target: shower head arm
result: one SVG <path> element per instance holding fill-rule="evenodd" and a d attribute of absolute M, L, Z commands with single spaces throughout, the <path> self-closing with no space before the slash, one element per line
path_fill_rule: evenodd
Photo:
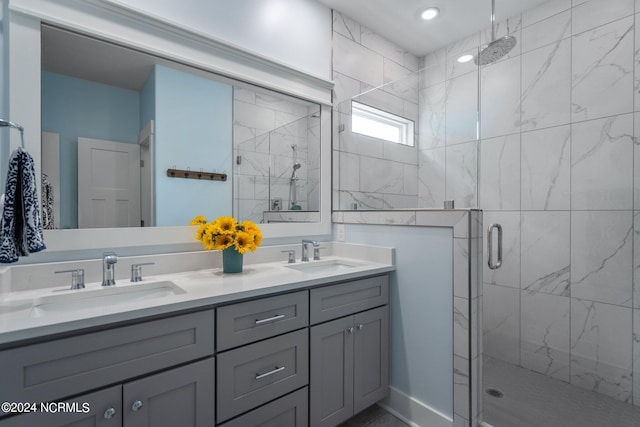
<path fill-rule="evenodd" d="M 491 28 L 492 32 L 491 41 L 493 41 L 496 39 L 495 34 L 495 0 L 492 0 L 491 20 Z"/>

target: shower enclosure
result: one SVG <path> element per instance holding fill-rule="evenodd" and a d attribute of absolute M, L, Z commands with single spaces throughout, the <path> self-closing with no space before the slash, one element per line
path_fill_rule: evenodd
<path fill-rule="evenodd" d="M 282 222 L 281 213 L 288 211 L 295 211 L 305 216 L 295 216 L 296 221 L 313 221 L 319 211 L 320 154 L 320 114 L 318 105 L 299 101 L 276 98 L 245 88 L 234 87 L 234 186 L 238 186 L 234 193 L 234 213 L 243 219 L 248 219 L 258 223 L 269 222 L 272 216 Z M 308 212 L 316 213 L 315 217 Z"/>
<path fill-rule="evenodd" d="M 484 379 L 483 383 L 484 421 L 495 426 L 640 425 L 640 222 L 639 127 L 640 97 L 634 93 L 640 74 L 634 61 L 635 13 L 633 2 L 621 2 L 614 12 L 601 2 L 550 2 L 498 24 L 495 37 L 514 36 L 518 43 L 501 58 L 483 66 L 457 60 L 465 54 L 476 57 L 483 46 L 493 39 L 490 28 L 425 56 L 422 70 L 352 98 L 356 101 L 411 118 L 416 123 L 415 149 L 411 152 L 373 141 L 366 153 L 350 149 L 353 138 L 368 138 L 349 134 L 350 101 L 338 104 L 338 145 L 333 148 L 339 178 L 334 186 L 334 209 L 442 208 L 444 200 L 454 200 L 456 208 L 481 208 L 484 214 L 483 335 Z M 487 226 L 498 223 L 502 229 L 502 265 L 495 270 L 488 267 Z"/>

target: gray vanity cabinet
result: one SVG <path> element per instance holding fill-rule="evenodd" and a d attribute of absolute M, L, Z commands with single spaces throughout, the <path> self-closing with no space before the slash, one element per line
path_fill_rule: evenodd
<path fill-rule="evenodd" d="M 389 373 L 389 313 L 387 304 L 379 307 L 363 311 L 313 326 L 310 332 L 310 426 L 315 427 L 335 426 L 388 395 Z M 373 278 L 356 281 L 354 288 L 349 288 L 350 283 L 311 290 L 311 311 L 313 319 L 314 306 L 325 307 L 317 313 L 333 311 L 344 315 L 344 304 L 360 308 L 388 303 L 388 276 L 379 276 Z M 319 315 L 322 320 L 327 316 Z"/>
<path fill-rule="evenodd" d="M 186 314 L 48 341 L 0 351 L 0 366 L 3 366 L 0 382 L 0 401 L 21 402 L 59 402 L 70 396 L 76 396 L 70 402 L 89 403 L 90 413 L 33 413 L 0 419 L 0 426 L 24 426 L 35 427 L 96 425 L 101 426 L 209 426 L 213 417 L 215 381 L 214 344 L 214 310 L 205 310 L 199 312 Z M 118 402 L 115 401 L 110 391 L 117 389 Z M 176 416 L 185 421 L 175 424 Z"/>
<path fill-rule="evenodd" d="M 200 427 L 211 426 L 214 413 L 214 359 L 210 358 L 146 377 L 141 379 L 80 396 L 67 401 L 77 405 L 78 411 L 47 413 L 40 412 L 21 415 L 0 421 L 0 427 L 134 427 L 142 426 L 165 427 Z M 85 406 L 89 411 L 84 413 Z"/>

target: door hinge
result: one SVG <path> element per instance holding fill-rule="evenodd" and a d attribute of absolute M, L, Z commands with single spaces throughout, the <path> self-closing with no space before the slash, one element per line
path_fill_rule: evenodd
<path fill-rule="evenodd" d="M 140 160 L 140 166 L 141 168 L 144 167 L 144 160 Z"/>

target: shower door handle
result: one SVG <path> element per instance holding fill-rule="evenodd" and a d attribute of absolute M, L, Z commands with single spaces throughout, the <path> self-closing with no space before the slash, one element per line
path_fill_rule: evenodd
<path fill-rule="evenodd" d="M 502 261 L 502 228 L 500 224 L 490 224 L 488 228 L 487 247 L 488 245 L 488 265 L 490 269 L 494 270 L 500 268 Z M 497 229 L 497 259 L 494 263 L 493 256 L 493 233 L 494 229 Z"/>

